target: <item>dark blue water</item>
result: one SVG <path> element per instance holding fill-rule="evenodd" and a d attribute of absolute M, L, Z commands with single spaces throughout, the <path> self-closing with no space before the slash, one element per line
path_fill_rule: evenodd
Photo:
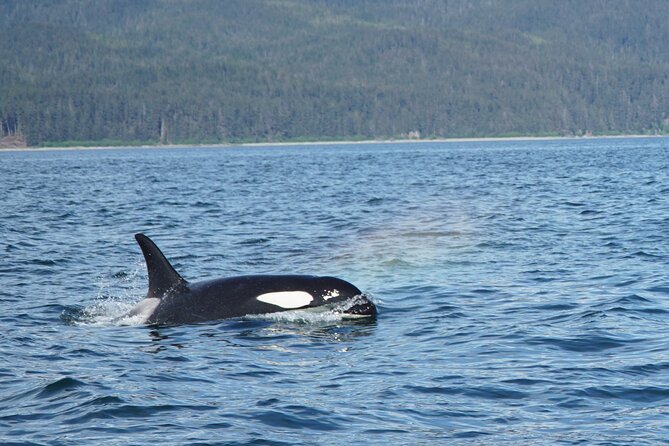
<path fill-rule="evenodd" d="M 0 153 L 0 444 L 84 445 L 113 444 L 228 444 L 232 445 L 451 444 L 667 444 L 669 437 L 669 139 L 644 139 L 463 143 L 392 144 L 206 149 L 137 149 Z M 111 321 L 143 297 L 147 286 L 144 263 L 132 234 L 142 231 L 153 237 L 184 277 L 193 280 L 248 273 L 303 273 L 337 275 L 372 294 L 381 312 L 375 322 L 348 322 L 333 314 L 293 314 L 173 327 L 118 326 Z"/>

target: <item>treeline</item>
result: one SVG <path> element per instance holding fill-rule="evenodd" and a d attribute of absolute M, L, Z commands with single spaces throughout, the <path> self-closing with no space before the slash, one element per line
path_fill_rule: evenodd
<path fill-rule="evenodd" d="M 155 143 L 197 143 L 256 140 L 401 137 L 410 134 L 425 137 L 608 133 L 663 133 L 669 131 L 669 4 L 664 0 L 596 0 L 582 1 L 514 0 L 495 2 L 471 0 L 243 0 L 3 0 L 0 4 L 0 137 L 20 133 L 32 146 L 71 141 L 107 141 Z"/>

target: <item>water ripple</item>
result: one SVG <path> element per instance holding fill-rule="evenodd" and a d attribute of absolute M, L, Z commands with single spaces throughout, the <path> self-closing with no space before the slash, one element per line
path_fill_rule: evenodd
<path fill-rule="evenodd" d="M 668 220 L 669 146 L 667 138 L 351 145 L 18 152 L 0 152 L 1 230 L 0 357 L 0 444 L 117 444 L 336 445 L 357 444 L 551 445 L 555 444 L 658 445 L 669 439 L 669 329 Z M 371 292 L 380 310 L 376 322 L 348 322 L 328 313 L 316 317 L 294 312 L 273 317 L 247 318 L 176 327 L 119 326 L 115 321 L 145 295 L 147 278 L 142 256 L 131 235 L 141 231 L 154 236 L 182 274 L 192 280 L 239 274 L 297 273 L 338 275 Z"/>

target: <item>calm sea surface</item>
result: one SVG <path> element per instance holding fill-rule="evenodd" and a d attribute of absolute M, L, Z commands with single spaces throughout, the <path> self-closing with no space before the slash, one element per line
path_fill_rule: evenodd
<path fill-rule="evenodd" d="M 600 139 L 520 142 L 318 145 L 273 147 L 0 152 L 0 444 L 80 445 L 173 444 L 290 445 L 581 444 L 622 445 L 668 444 L 669 440 L 669 138 L 650 139 Z M 295 313 L 170 327 L 120 326 L 111 322 L 147 292 L 144 262 L 133 236 L 138 231 L 151 236 L 186 279 L 194 280 L 249 273 L 336 274 L 372 294 L 381 312 L 375 321 L 348 323 L 334 314 Z"/>

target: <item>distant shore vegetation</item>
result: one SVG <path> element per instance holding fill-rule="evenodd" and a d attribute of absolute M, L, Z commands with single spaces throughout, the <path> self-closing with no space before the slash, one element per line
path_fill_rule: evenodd
<path fill-rule="evenodd" d="M 37 0 L 3 0 L 0 9 L 0 146 L 50 146 L 200 144 L 396 139 L 428 139 L 495 136 L 574 136 L 669 133 L 669 3 L 663 0 L 562 2 L 543 0 L 488 1 L 318 0 L 285 1 L 267 0 L 62 0 L 54 3 Z"/>

